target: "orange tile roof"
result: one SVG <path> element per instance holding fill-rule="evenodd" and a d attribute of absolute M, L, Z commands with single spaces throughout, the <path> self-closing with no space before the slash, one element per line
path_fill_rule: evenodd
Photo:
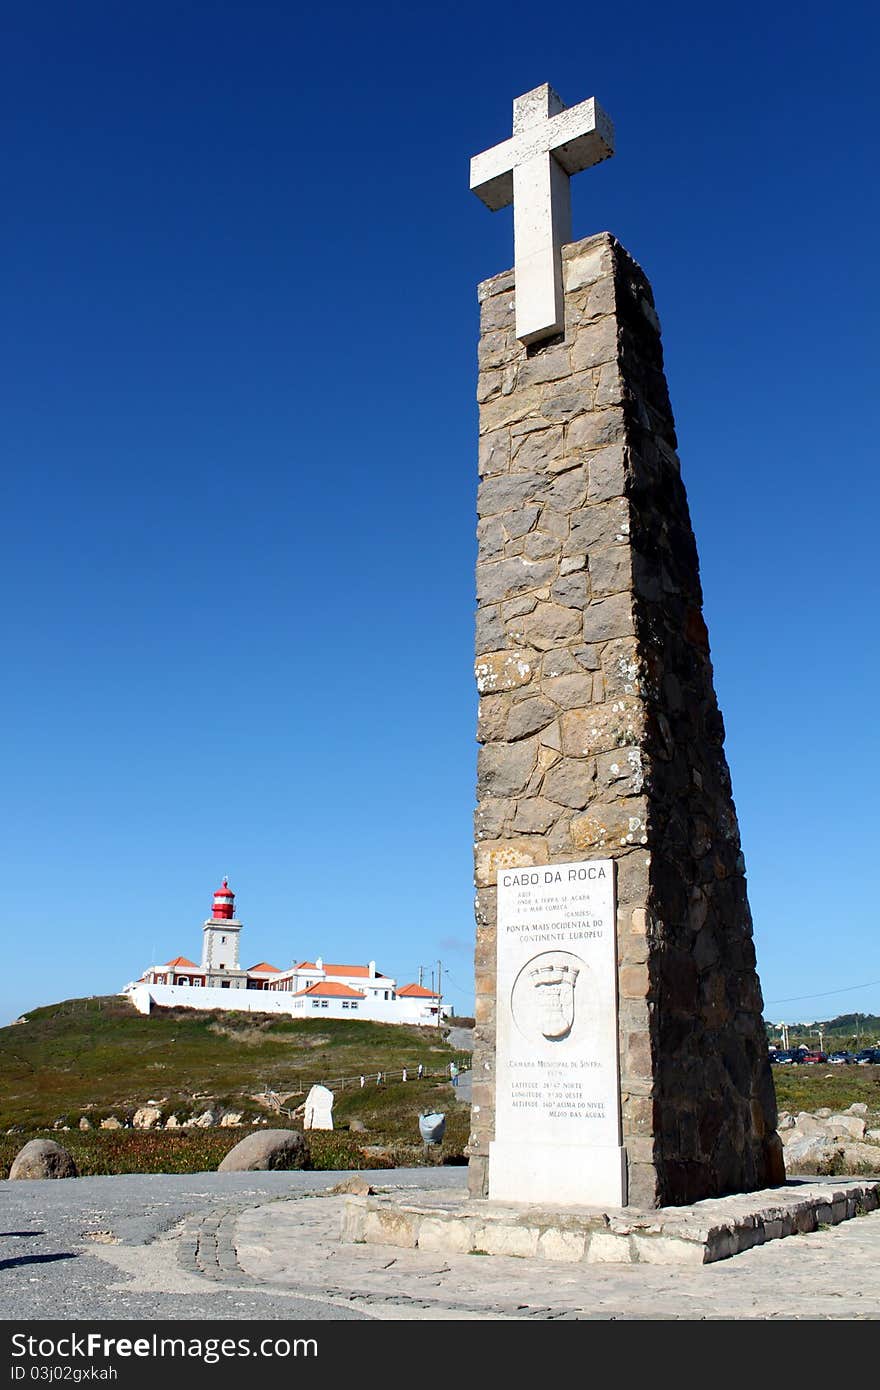
<path fill-rule="evenodd" d="M 347 976 L 361 978 L 370 978 L 369 967 L 363 965 L 331 964 L 324 962 L 323 969 L 327 975 Z M 295 969 L 301 969 L 318 970 L 317 964 L 310 961 L 302 961 Z M 376 971 L 376 978 L 384 979 L 382 972 Z"/>
<path fill-rule="evenodd" d="M 361 992 L 352 989 L 347 986 L 337 982 L 319 982 L 304 990 L 298 991 L 294 997 L 300 997 L 306 995 L 314 997 L 320 996 L 346 998 L 364 999 L 365 995 Z"/>
<path fill-rule="evenodd" d="M 417 984 L 413 983 L 398 989 L 397 992 L 398 997 L 423 998 L 438 999 L 437 994 Z"/>
<path fill-rule="evenodd" d="M 281 973 L 279 969 L 270 964 L 265 962 L 261 962 L 249 968 L 248 973 L 259 971 L 277 973 Z"/>
<path fill-rule="evenodd" d="M 164 964 L 168 967 L 184 967 L 198 970 L 199 968 L 196 963 L 182 956 L 179 956 Z"/>

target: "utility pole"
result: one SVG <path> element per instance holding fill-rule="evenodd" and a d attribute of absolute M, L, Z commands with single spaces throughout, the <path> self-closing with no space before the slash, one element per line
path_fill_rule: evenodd
<path fill-rule="evenodd" d="M 423 981 L 423 975 L 424 967 L 421 965 L 419 965 L 418 970 L 418 983 L 419 987 L 422 987 Z"/>
<path fill-rule="evenodd" d="M 438 1027 L 442 1024 L 441 1006 L 442 998 L 442 969 L 441 962 L 438 958 L 437 967 L 437 978 L 438 982 L 437 991 L 437 1015 Z"/>

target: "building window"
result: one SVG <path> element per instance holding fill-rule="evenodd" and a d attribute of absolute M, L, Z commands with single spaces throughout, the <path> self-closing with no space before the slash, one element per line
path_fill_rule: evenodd
<path fill-rule="evenodd" d="M 326 1000 L 322 1000 L 321 1003 L 321 1007 L 324 1008 L 328 1008 L 328 1001 Z"/>
<path fill-rule="evenodd" d="M 347 1001 L 343 1001 L 342 1004 L 342 1008 L 344 1009 L 348 1009 L 349 1007 L 349 1002 Z"/>
<path fill-rule="evenodd" d="M 312 1000 L 312 1006 L 315 1010 L 316 1009 L 320 1007 L 320 1001 L 316 1000 Z"/>
<path fill-rule="evenodd" d="M 359 1006 L 358 1002 L 353 1001 L 351 1004 L 351 1009 L 353 1010 L 357 1010 Z"/>

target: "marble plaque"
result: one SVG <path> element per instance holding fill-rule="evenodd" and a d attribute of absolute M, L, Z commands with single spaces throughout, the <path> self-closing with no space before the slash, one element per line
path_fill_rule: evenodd
<path fill-rule="evenodd" d="M 503 1200 L 621 1206 L 625 1201 L 625 1154 L 621 1144 L 616 965 L 616 917 L 613 860 L 594 860 L 498 871 L 496 1098 L 496 1127 L 489 1160 L 489 1197 Z"/>

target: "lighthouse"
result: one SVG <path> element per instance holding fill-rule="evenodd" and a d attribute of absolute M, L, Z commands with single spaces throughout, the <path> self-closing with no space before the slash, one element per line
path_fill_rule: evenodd
<path fill-rule="evenodd" d="M 247 983 L 246 972 L 239 967 L 239 936 L 242 924 L 235 916 L 235 895 L 228 884 L 228 879 L 224 877 L 221 887 L 213 893 L 212 916 L 203 923 L 202 968 L 206 976 L 206 987 L 246 988 Z"/>

